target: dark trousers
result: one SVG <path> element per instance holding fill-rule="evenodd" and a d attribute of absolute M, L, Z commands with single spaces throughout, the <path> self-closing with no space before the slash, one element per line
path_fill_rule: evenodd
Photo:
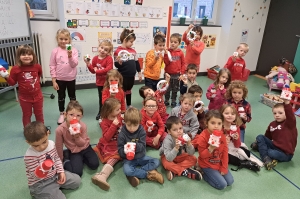
<path fill-rule="evenodd" d="M 177 94 L 179 90 L 179 74 L 174 74 L 176 75 L 169 75 L 171 76 L 168 89 L 167 90 L 165 94 L 165 101 L 169 101 L 170 97 L 170 94 L 172 90 L 172 94 L 171 98 L 172 102 L 176 102 Z"/>
<path fill-rule="evenodd" d="M 160 80 L 155 80 L 148 78 L 145 77 L 145 86 L 147 86 L 153 90 L 156 91 L 157 89 L 157 85 L 159 81 Z"/>
<path fill-rule="evenodd" d="M 103 86 L 98 86 L 98 90 L 99 102 L 99 113 L 100 113 L 102 106 L 102 94 Z"/>
<path fill-rule="evenodd" d="M 69 81 L 56 80 L 57 85 L 58 83 L 59 89 L 58 91 L 57 89 L 58 96 L 58 100 L 59 110 L 60 112 L 64 112 L 65 108 L 65 103 L 66 92 L 66 88 L 68 92 L 68 96 L 70 100 L 76 100 L 75 90 L 75 86 L 76 84 L 75 80 Z"/>
<path fill-rule="evenodd" d="M 69 155 L 70 161 L 65 162 L 64 167 L 64 169 L 71 172 L 80 175 L 78 176 L 82 176 L 83 170 L 83 164 L 85 163 L 89 168 L 93 170 L 97 169 L 99 165 L 99 161 L 98 157 L 95 152 L 91 147 L 90 145 L 85 149 L 83 150 L 78 153 L 71 153 L 69 149 Z"/>
<path fill-rule="evenodd" d="M 125 94 L 126 100 L 127 107 L 128 106 L 132 105 L 131 104 L 131 89 L 133 88 L 135 77 L 123 77 L 123 89 Z"/>

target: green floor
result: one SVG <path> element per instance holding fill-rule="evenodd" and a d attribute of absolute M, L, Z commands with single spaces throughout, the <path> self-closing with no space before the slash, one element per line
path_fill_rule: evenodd
<path fill-rule="evenodd" d="M 111 176 L 108 181 L 112 188 L 107 192 L 100 189 L 91 182 L 90 178 L 94 175 L 95 171 L 85 168 L 82 178 L 82 183 L 79 189 L 75 191 L 64 191 L 67 197 L 74 199 L 92 198 L 96 197 L 133 199 L 134 198 L 163 198 L 167 199 L 172 198 L 215 198 L 221 195 L 223 199 L 246 198 L 299 198 L 300 182 L 300 150 L 298 146 L 292 161 L 288 163 L 279 163 L 274 171 L 267 171 L 264 169 L 257 173 L 244 169 L 237 172 L 232 171 L 235 181 L 233 186 L 221 191 L 216 190 L 210 186 L 204 181 L 195 181 L 182 177 L 177 177 L 172 181 L 167 180 L 163 168 L 159 167 L 159 171 L 163 172 L 166 182 L 162 185 L 144 180 L 142 180 L 140 185 L 136 188 L 131 187 L 127 181 L 122 170 L 122 164 L 118 163 L 115 168 L 114 172 Z M 23 156 L 28 146 L 24 139 L 22 132 L 21 111 L 19 105 L 15 100 L 14 92 L 10 91 L 0 95 L 0 144 L 1 148 L 0 157 L 0 170 L 1 174 L 0 199 L 24 199 L 31 198 L 29 193 L 23 160 Z M 253 119 L 247 127 L 245 139 L 247 145 L 249 146 L 256 136 L 264 132 L 269 122 L 273 120 L 271 109 L 259 102 L 259 94 L 263 93 L 268 91 L 265 81 L 251 75 L 247 83 L 249 90 L 249 95 L 248 100 L 252 107 L 252 111 Z M 88 133 L 91 139 L 91 144 L 96 144 L 101 135 L 101 131 L 97 121 L 95 119 L 98 107 L 98 94 L 96 89 L 77 90 L 77 98 L 84 108 L 84 116 L 82 120 L 88 125 Z M 52 127 L 52 133 L 57 126 L 56 121 L 58 116 L 57 95 L 55 92 L 56 98 L 53 100 L 45 95 L 44 106 L 45 123 Z M 141 109 L 141 99 L 138 93 L 138 88 L 142 85 L 136 85 L 133 90 L 133 99 L 132 105 Z M 198 77 L 197 81 L 205 91 L 208 86 L 212 81 L 205 77 Z M 158 151 L 148 148 L 147 155 L 159 158 Z M 51 86 L 42 89 L 45 92 L 54 92 Z M 208 102 L 207 99 L 203 96 L 203 101 L 207 106 Z M 55 137 L 53 132 L 50 137 L 53 141 Z M 104 166 L 101 163 L 98 171 Z"/>

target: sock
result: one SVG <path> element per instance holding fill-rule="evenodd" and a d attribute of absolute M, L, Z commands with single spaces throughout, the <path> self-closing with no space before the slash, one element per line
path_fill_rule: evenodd
<path fill-rule="evenodd" d="M 181 176 L 187 176 L 188 174 L 188 170 L 186 168 L 181 174 Z"/>

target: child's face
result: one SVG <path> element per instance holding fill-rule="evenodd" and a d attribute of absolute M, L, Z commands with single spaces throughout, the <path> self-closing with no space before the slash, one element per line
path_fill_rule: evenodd
<path fill-rule="evenodd" d="M 174 138 L 177 139 L 177 138 L 182 136 L 183 134 L 183 128 L 181 123 L 177 123 L 179 124 L 172 124 L 172 125 L 171 129 L 169 129 L 167 130 L 170 135 Z"/>
<path fill-rule="evenodd" d="M 201 39 L 200 32 L 198 31 L 194 31 L 196 32 L 195 39 L 196 41 L 197 39 L 197 41 Z"/>
<path fill-rule="evenodd" d="M 109 54 L 111 50 L 109 46 L 101 45 L 98 47 L 99 56 L 101 57 L 105 57 Z"/>
<path fill-rule="evenodd" d="M 196 101 L 201 101 L 202 97 L 202 93 L 195 92 L 193 95 L 194 95 Z"/>
<path fill-rule="evenodd" d="M 243 46 L 241 46 L 237 49 L 238 55 L 239 57 L 243 57 L 247 54 L 248 50 L 249 49 Z"/>
<path fill-rule="evenodd" d="M 26 65 L 30 65 L 32 63 L 33 59 L 33 55 L 31 54 L 32 55 L 28 54 L 23 54 L 21 55 L 20 56 L 20 60 L 22 63 L 22 64 Z"/>
<path fill-rule="evenodd" d="M 154 96 L 154 91 L 150 88 L 144 90 L 144 94 L 145 98 L 149 96 Z"/>
<path fill-rule="evenodd" d="M 229 123 L 233 123 L 236 119 L 236 115 L 232 108 L 231 107 L 227 107 L 223 112 L 223 114 L 222 112 L 225 121 Z"/>
<path fill-rule="evenodd" d="M 112 114 L 112 117 L 114 117 L 118 116 L 121 112 L 121 104 L 118 104 L 111 114 Z"/>
<path fill-rule="evenodd" d="M 212 117 L 207 123 L 207 128 L 211 134 L 214 130 L 220 130 L 218 131 L 222 130 L 222 120 L 218 118 Z"/>
<path fill-rule="evenodd" d="M 81 111 L 80 111 L 76 109 L 72 109 L 65 113 L 65 118 L 68 125 L 69 126 L 71 120 L 75 119 L 79 121 L 80 121 L 83 116 Z"/>
<path fill-rule="evenodd" d="M 145 110 L 148 115 L 152 116 L 155 112 L 157 109 L 157 105 L 156 101 L 150 100 L 149 100 L 145 103 L 144 108 Z"/>
<path fill-rule="evenodd" d="M 164 50 L 165 46 L 165 43 L 163 42 L 159 42 L 158 44 L 154 44 L 154 47 L 155 51 L 160 51 L 160 52 Z"/>
<path fill-rule="evenodd" d="M 64 49 L 66 48 L 66 44 L 70 44 L 70 42 L 69 37 L 68 37 L 63 34 L 59 34 L 57 38 L 58 46 Z"/>
<path fill-rule="evenodd" d="M 228 78 L 228 73 L 224 72 L 220 75 L 219 79 L 219 83 L 221 84 L 225 84 L 228 80 L 229 76 Z"/>
<path fill-rule="evenodd" d="M 38 141 L 30 143 L 31 142 L 26 142 L 29 144 L 37 151 L 40 152 L 44 151 L 48 146 L 48 142 L 49 144 L 48 140 L 49 132 L 47 132 L 47 134 L 42 138 Z"/>
<path fill-rule="evenodd" d="M 237 102 L 243 100 L 243 89 L 238 88 L 234 88 L 232 91 L 232 98 L 235 99 L 233 100 Z"/>
<path fill-rule="evenodd" d="M 195 81 L 197 75 L 197 71 L 195 70 L 188 70 L 187 72 L 187 76 L 190 81 Z"/>
<path fill-rule="evenodd" d="M 174 50 L 178 48 L 179 44 L 179 40 L 176 38 L 171 38 L 170 41 L 170 48 Z"/>
<path fill-rule="evenodd" d="M 110 86 L 112 81 L 116 81 L 119 82 L 119 78 L 118 77 L 110 76 L 108 79 L 109 84 Z"/>
<path fill-rule="evenodd" d="M 184 99 L 181 103 L 182 111 L 184 111 L 186 113 L 190 111 L 192 109 L 193 105 L 194 105 L 192 100 L 185 98 L 187 99 Z"/>
<path fill-rule="evenodd" d="M 134 38 L 130 39 L 128 41 L 124 40 L 123 43 L 124 43 L 126 48 L 131 48 L 133 45 L 134 40 L 135 42 Z"/>
<path fill-rule="evenodd" d="M 136 132 L 139 127 L 139 124 L 135 125 L 136 124 L 132 124 L 128 122 L 126 124 L 125 122 L 126 129 L 131 133 L 132 133 Z"/>
<path fill-rule="evenodd" d="M 283 107 L 276 107 L 278 108 L 273 108 L 272 112 L 273 110 L 274 119 L 278 122 L 284 122 L 282 121 L 286 120 L 286 118 L 285 111 Z"/>

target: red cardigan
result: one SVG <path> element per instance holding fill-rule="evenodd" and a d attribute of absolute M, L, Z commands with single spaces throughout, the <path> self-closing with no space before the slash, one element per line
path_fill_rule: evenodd
<path fill-rule="evenodd" d="M 115 98 L 119 100 L 121 104 L 121 111 L 124 112 L 126 111 L 125 100 L 125 96 L 124 91 L 120 88 L 119 87 L 119 91 L 115 96 Z M 109 98 L 110 97 L 111 97 L 109 90 L 109 88 L 105 88 L 104 90 L 103 88 L 102 95 L 102 104 L 104 104 L 105 100 Z"/>
<path fill-rule="evenodd" d="M 141 123 L 141 124 L 144 128 L 148 137 L 154 137 L 158 134 L 163 135 L 165 131 L 165 127 L 163 122 L 161 118 L 159 113 L 156 111 L 152 117 L 151 117 L 147 115 L 145 110 L 143 109 L 141 109 L 142 118 Z M 152 131 L 153 132 L 148 132 L 148 128 L 146 124 L 146 122 L 149 120 L 151 120 L 155 125 Z"/>

